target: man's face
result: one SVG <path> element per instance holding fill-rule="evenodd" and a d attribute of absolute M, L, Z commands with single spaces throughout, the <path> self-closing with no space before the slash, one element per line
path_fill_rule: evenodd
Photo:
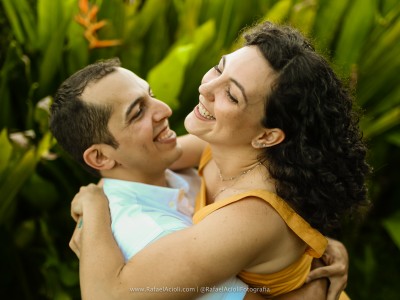
<path fill-rule="evenodd" d="M 110 105 L 113 109 L 108 124 L 109 130 L 119 144 L 118 148 L 105 147 L 107 156 L 115 160 L 119 179 L 135 180 L 142 177 L 142 181 L 147 182 L 146 177 L 157 176 L 162 172 L 181 155 L 181 149 L 177 147 L 175 132 L 169 129 L 168 118 L 172 113 L 168 105 L 154 98 L 148 83 L 127 69 L 117 67 L 117 70 L 98 81 L 87 86 L 81 98 L 85 101 L 100 105 Z"/>

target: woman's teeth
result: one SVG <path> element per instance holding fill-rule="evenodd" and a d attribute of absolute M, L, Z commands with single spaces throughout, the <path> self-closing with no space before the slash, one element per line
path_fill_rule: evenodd
<path fill-rule="evenodd" d="M 211 120 L 215 120 L 215 117 L 208 112 L 210 111 L 206 110 L 206 108 L 200 103 L 199 102 L 198 108 L 199 112 L 201 115 L 202 116 L 207 119 Z"/>

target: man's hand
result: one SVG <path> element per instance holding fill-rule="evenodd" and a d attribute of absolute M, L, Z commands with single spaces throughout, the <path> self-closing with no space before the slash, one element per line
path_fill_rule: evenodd
<path fill-rule="evenodd" d="M 328 244 L 327 248 L 325 252 L 321 258 L 326 265 L 326 266 L 315 268 L 311 271 L 308 277 L 306 283 L 316 279 L 324 277 L 328 277 L 330 282 L 327 296 L 327 300 L 335 300 L 339 299 L 340 295 L 347 285 L 349 260 L 347 251 L 343 244 L 338 241 L 328 238 Z"/>

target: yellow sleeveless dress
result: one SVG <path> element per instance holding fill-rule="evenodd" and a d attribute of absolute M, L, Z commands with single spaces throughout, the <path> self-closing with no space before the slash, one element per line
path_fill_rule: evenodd
<path fill-rule="evenodd" d="M 196 200 L 195 213 L 193 217 L 193 223 L 195 224 L 199 222 L 212 212 L 234 202 L 239 201 L 247 197 L 256 197 L 265 201 L 275 209 L 293 232 L 307 244 L 307 249 L 303 255 L 297 261 L 280 271 L 269 274 L 260 274 L 243 271 L 238 274 L 239 278 L 250 286 L 259 288 L 263 287 L 264 295 L 272 297 L 292 291 L 302 286 L 310 270 L 313 257 L 321 257 L 324 252 L 327 245 L 327 240 L 323 235 L 313 228 L 299 215 L 281 198 L 275 194 L 264 190 L 255 190 L 231 196 L 208 205 L 206 203 L 206 189 L 204 179 L 202 175 L 204 167 L 212 158 L 210 147 L 207 147 L 202 156 L 199 167 L 199 173 L 201 177 L 201 188 Z M 348 299 L 345 294 L 341 294 L 340 300 Z"/>

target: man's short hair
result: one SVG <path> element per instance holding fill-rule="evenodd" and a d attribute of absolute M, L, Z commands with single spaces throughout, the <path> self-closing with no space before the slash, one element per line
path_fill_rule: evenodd
<path fill-rule="evenodd" d="M 50 129 L 59 144 L 68 153 L 77 161 L 83 165 L 85 169 L 97 176 L 100 175 L 98 170 L 92 168 L 85 163 L 83 157 L 84 151 L 94 144 L 107 144 L 117 148 L 118 143 L 108 129 L 108 122 L 112 112 L 112 106 L 98 105 L 81 100 L 81 96 L 88 84 L 96 82 L 109 74 L 114 72 L 120 65 L 119 58 L 115 58 L 107 60 L 99 61 L 85 67 L 75 73 L 63 82 L 56 92 L 53 103 L 50 109 Z"/>

